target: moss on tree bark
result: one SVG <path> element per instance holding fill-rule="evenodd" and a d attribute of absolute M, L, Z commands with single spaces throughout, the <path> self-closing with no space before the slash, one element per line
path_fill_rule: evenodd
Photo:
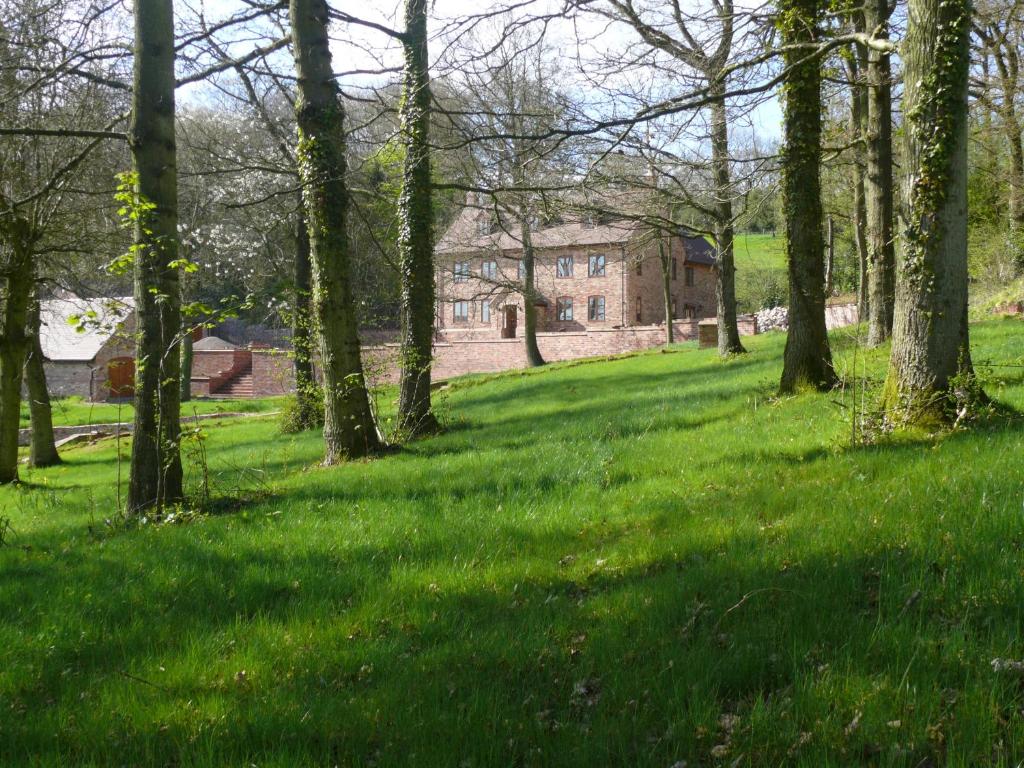
<path fill-rule="evenodd" d="M 401 320 L 402 324 L 401 371 L 399 390 L 398 426 L 401 435 L 412 437 L 437 431 L 439 425 L 431 407 L 431 369 L 435 305 L 434 242 L 429 129 L 431 104 L 426 14 L 426 0 L 406 0 L 405 11 L 406 28 L 403 39 L 405 57 L 403 97 L 400 110 L 401 134 L 405 151 L 402 188 L 399 200 L 400 232 L 398 242 L 401 277 Z"/>
<path fill-rule="evenodd" d="M 905 69 L 904 128 L 906 178 L 902 187 L 907 218 L 898 264 L 892 352 L 882 402 L 889 416 L 897 424 L 935 425 L 949 418 L 963 402 L 980 396 L 973 379 L 968 330 L 967 213 L 967 98 L 971 9 L 969 0 L 909 0 L 907 36 L 901 50 Z"/>
<path fill-rule="evenodd" d="M 375 452 L 382 443 L 370 402 L 363 371 L 356 318 L 352 298 L 347 222 L 349 199 L 346 175 L 345 113 L 333 75 L 327 30 L 329 12 L 325 0 L 291 0 L 290 11 L 297 82 L 298 165 L 310 237 L 313 286 L 312 306 L 318 332 L 325 402 L 325 465 Z"/>
<path fill-rule="evenodd" d="M 784 147 L 782 155 L 783 202 L 787 237 L 786 243 L 789 281 L 789 324 L 780 388 L 782 392 L 793 392 L 806 387 L 824 390 L 832 387 L 836 380 L 825 322 L 824 269 L 824 249 L 820 187 L 821 143 L 821 66 L 819 58 L 808 58 L 806 45 L 817 41 L 820 12 L 820 0 L 784 0 L 780 6 L 779 22 L 784 44 L 791 46 L 784 54 L 784 64 L 791 69 L 784 86 Z"/>

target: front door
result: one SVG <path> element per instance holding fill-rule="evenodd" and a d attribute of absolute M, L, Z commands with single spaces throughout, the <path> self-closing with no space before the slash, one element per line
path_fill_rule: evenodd
<path fill-rule="evenodd" d="M 513 305 L 506 305 L 503 309 L 503 321 L 501 338 L 515 338 L 517 326 L 517 307 Z"/>
<path fill-rule="evenodd" d="M 134 396 L 134 359 L 130 357 L 117 357 L 108 362 L 108 377 L 110 396 L 114 398 L 129 397 Z"/>

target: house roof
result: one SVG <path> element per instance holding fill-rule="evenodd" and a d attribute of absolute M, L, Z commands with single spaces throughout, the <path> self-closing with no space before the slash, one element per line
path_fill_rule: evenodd
<path fill-rule="evenodd" d="M 134 310 L 134 297 L 98 298 L 84 298 L 72 295 L 61 298 L 40 301 L 40 341 L 44 357 L 52 361 L 91 361 L 117 331 L 120 325 Z M 73 317 L 80 317 L 82 321 L 72 325 Z"/>
<path fill-rule="evenodd" d="M 516 250 L 523 248 L 517 224 L 502 227 L 490 234 L 480 234 L 477 227 L 481 218 L 489 216 L 488 212 L 466 206 L 438 242 L 435 250 L 441 254 L 454 254 L 468 252 Z M 623 220 L 590 225 L 578 219 L 563 222 L 532 232 L 532 245 L 539 249 L 576 246 L 618 244 L 627 241 L 641 229 L 636 221 Z"/>
<path fill-rule="evenodd" d="M 453 254 L 518 250 L 523 247 L 516 222 L 502 227 L 490 234 L 480 235 L 477 222 L 491 214 L 478 208 L 466 206 L 437 243 L 436 250 L 437 254 Z M 623 244 L 643 230 L 641 221 L 627 219 L 590 225 L 579 218 L 537 230 L 532 233 L 532 244 L 536 249 Z M 712 266 L 717 263 L 716 249 L 705 238 L 695 235 L 683 235 L 687 262 Z"/>
<path fill-rule="evenodd" d="M 237 349 L 237 346 L 227 341 L 216 336 L 209 336 L 197 341 L 193 345 L 193 350 L 198 351 L 228 351 Z"/>
<path fill-rule="evenodd" d="M 714 246 L 704 238 L 699 236 L 684 236 L 683 238 L 686 255 L 686 262 L 715 266 L 717 262 L 717 252 Z"/>

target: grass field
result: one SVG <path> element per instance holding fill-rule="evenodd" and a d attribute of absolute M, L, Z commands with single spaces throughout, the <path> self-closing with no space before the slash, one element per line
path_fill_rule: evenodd
<path fill-rule="evenodd" d="M 55 426 L 74 426 L 101 423 L 127 422 L 133 419 L 133 408 L 131 403 L 93 403 L 78 397 L 53 399 L 52 412 Z M 276 410 L 281 407 L 283 398 L 265 398 L 261 399 L 222 400 L 198 399 L 182 404 L 182 415 L 237 412 L 253 413 Z M 21 427 L 29 427 L 29 409 L 27 403 L 23 401 L 20 415 Z"/>
<path fill-rule="evenodd" d="M 748 234 L 743 233 L 735 235 L 734 254 L 736 266 L 736 285 L 737 307 L 741 313 L 755 312 L 767 306 L 785 305 L 788 301 L 788 283 L 784 237 L 780 234 L 774 237 L 770 234 Z"/>
<path fill-rule="evenodd" d="M 738 269 L 751 267 L 776 269 L 785 272 L 786 268 L 785 239 L 780 233 L 774 237 L 770 234 L 740 233 L 735 236 L 734 243 L 734 258 Z"/>
<path fill-rule="evenodd" d="M 441 394 L 449 431 L 376 460 L 327 469 L 317 467 L 319 435 L 281 436 L 272 418 L 209 425 L 206 443 L 214 492 L 245 501 L 173 524 L 123 526 L 113 513 L 117 467 L 111 442 L 68 451 L 64 467 L 25 472 L 23 486 L 0 489 L 0 515 L 9 521 L 0 555 L 0 766 L 657 766 L 941 766 L 1016 765 L 1024 756 L 1023 675 L 993 669 L 993 659 L 1024 660 L 1023 421 L 1016 417 L 933 439 L 901 439 L 859 448 L 849 442 L 851 390 L 776 399 L 783 335 L 748 338 L 751 354 L 726 362 L 695 348 L 460 382 Z M 1024 410 L 1024 324 L 1006 319 L 971 327 L 987 390 L 1006 406 Z M 865 354 L 842 332 L 833 336 L 846 380 L 882 374 L 885 350 Z M 190 460 L 190 488 L 202 478 Z"/>

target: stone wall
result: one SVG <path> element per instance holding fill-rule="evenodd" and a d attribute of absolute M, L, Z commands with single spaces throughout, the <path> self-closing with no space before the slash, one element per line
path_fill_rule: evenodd
<path fill-rule="evenodd" d="M 94 385 L 94 371 L 91 363 L 63 361 L 53 362 L 47 361 L 44 365 L 48 389 L 51 395 L 55 397 L 65 397 L 78 396 L 88 399 L 92 396 Z"/>

